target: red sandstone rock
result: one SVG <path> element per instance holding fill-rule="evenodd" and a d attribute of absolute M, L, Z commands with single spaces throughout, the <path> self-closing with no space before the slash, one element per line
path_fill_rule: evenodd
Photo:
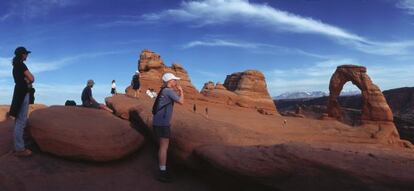
<path fill-rule="evenodd" d="M 148 88 L 152 88 L 158 91 L 163 83 L 161 78 L 164 73 L 170 72 L 181 78 L 179 82 L 183 89 L 187 99 L 197 99 L 201 96 L 197 90 L 191 82 L 190 78 L 187 72 L 181 65 L 177 63 L 173 63 L 171 67 L 167 67 L 162 60 L 160 55 L 156 53 L 146 49 L 141 52 L 140 58 L 138 62 L 138 68 L 140 72 L 141 89 L 143 90 L 141 94 L 144 94 Z M 130 95 L 130 87 L 126 89 L 128 95 Z"/>
<path fill-rule="evenodd" d="M 336 118 L 341 119 L 342 113 L 337 98 L 342 90 L 343 87 L 346 82 L 350 81 L 360 89 L 362 93 L 363 104 L 362 109 L 362 114 L 361 119 L 371 121 L 393 121 L 393 117 L 392 112 L 387 103 L 382 93 L 378 87 L 374 84 L 366 73 L 366 68 L 361 66 L 349 65 L 343 65 L 338 67 L 334 74 L 332 75 L 330 83 L 330 95 L 328 105 L 328 114 L 332 117 Z"/>
<path fill-rule="evenodd" d="M 113 109 L 114 113 L 118 116 L 124 119 L 129 120 L 129 115 L 130 109 L 137 106 L 138 105 L 137 98 L 127 97 L 124 96 L 120 94 L 110 97 L 107 97 L 105 100 L 106 104 L 109 108 Z M 147 96 L 146 93 L 145 95 L 141 95 L 143 96 Z M 123 101 L 118 101 L 118 100 L 122 100 Z M 131 93 L 132 95 L 133 97 L 133 93 Z"/>
<path fill-rule="evenodd" d="M 143 136 L 130 126 L 129 122 L 120 119 L 105 111 L 101 110 L 77 107 L 53 106 L 48 108 L 34 111 L 29 118 L 30 131 L 34 139 L 42 151 L 68 158 L 89 160 L 94 161 L 107 161 L 119 159 L 137 150 L 143 144 L 144 140 Z"/>
<path fill-rule="evenodd" d="M 207 117 L 202 109 L 194 113 L 191 105 L 175 105 L 171 128 L 172 132 L 169 157 L 174 158 L 176 162 L 181 163 L 192 168 L 202 169 L 200 164 L 209 164 L 214 168 L 207 168 L 219 173 L 224 172 L 241 181 L 245 180 L 267 185 L 275 189 L 290 190 L 290 188 L 317 190 L 323 185 L 326 191 L 340 187 L 333 181 L 344 178 L 342 186 L 350 185 L 360 189 L 372 186 L 393 183 L 388 185 L 406 186 L 412 179 L 411 172 L 414 168 L 411 164 L 413 157 L 411 150 L 382 143 L 372 137 L 378 130 L 378 126 L 373 126 L 369 128 L 354 128 L 336 121 L 326 121 L 287 117 L 261 115 L 248 109 L 225 106 L 208 102 L 197 102 L 197 108 L 209 107 L 209 116 Z M 129 119 L 152 130 L 152 119 L 151 108 L 154 100 L 147 98 L 140 98 L 136 107 L 127 110 L 135 112 Z M 381 169 L 382 165 L 386 165 L 388 170 L 377 175 L 378 171 L 369 169 L 361 174 L 352 175 L 357 170 L 365 169 L 361 163 L 371 160 L 371 155 L 358 156 L 356 153 L 368 151 L 378 155 L 374 152 L 385 152 L 379 155 L 382 161 L 373 163 L 369 168 Z M 306 143 L 310 145 L 294 147 L 289 146 L 292 142 Z M 327 180 L 321 184 L 311 184 L 320 179 Z M 314 145 L 326 147 L 322 149 L 314 149 Z M 358 182 L 367 180 L 372 178 L 373 182 Z M 114 99 L 113 102 L 122 102 L 122 99 Z M 401 182 L 396 182 L 397 178 L 405 179 Z M 404 155 L 405 151 L 408 158 L 395 155 Z M 280 146 L 281 142 L 287 144 L 288 146 Z M 402 168 L 409 162 L 408 168 Z M 306 182 L 308 176 L 312 181 Z M 383 178 L 388 176 L 393 177 L 390 179 Z M 355 184 L 350 181 L 359 180 Z M 399 173 L 393 173 L 393 168 Z"/>
<path fill-rule="evenodd" d="M 344 148 L 336 146 L 332 146 L 326 145 L 317 147 L 306 144 L 292 143 L 264 146 L 225 146 L 211 145 L 199 147 L 195 149 L 195 154 L 202 159 L 208 164 L 207 168 L 212 168 L 243 180 L 253 180 L 259 182 L 277 190 L 363 190 L 412 190 L 414 179 L 412 175 L 414 172 L 414 163 L 409 154 L 405 155 L 390 155 L 385 153 L 380 150 L 374 150 L 367 147 L 357 148 L 350 146 Z"/>
<path fill-rule="evenodd" d="M 385 98 L 380 89 L 374 84 L 366 73 L 367 69 L 365 67 L 353 65 L 341 65 L 343 66 L 338 66 L 334 74 L 332 75 L 329 86 L 330 92 L 328 103 L 328 116 L 342 121 L 343 113 L 337 99 L 345 83 L 350 81 L 360 89 L 362 94 L 362 114 L 361 119 L 366 128 L 377 128 L 379 132 L 372 136 L 387 142 L 400 142 L 398 131 L 393 123 L 393 114 L 387 103 Z M 374 127 L 371 125 L 375 123 Z"/>
<path fill-rule="evenodd" d="M 13 134 L 14 124 L 14 120 L 10 119 L 2 121 L 0 121 L 0 156 L 1 156 L 6 153 L 12 151 L 14 147 L 13 144 Z"/>
<path fill-rule="evenodd" d="M 217 83 L 213 89 L 214 84 L 211 82 L 206 83 L 201 93 L 209 98 L 212 98 L 212 100 L 227 104 L 234 104 L 238 106 L 248 108 L 252 108 L 256 109 L 259 113 L 266 114 L 277 114 L 277 112 L 273 101 L 268 93 L 264 76 L 261 72 L 254 70 L 248 70 L 244 72 L 239 72 L 228 75 L 225 81 L 224 85 Z"/>
<path fill-rule="evenodd" d="M 210 81 L 205 83 L 204 84 L 204 85 L 201 91 L 199 92 L 202 94 L 208 93 L 207 92 L 212 90 L 215 89 L 214 82 Z"/>
<path fill-rule="evenodd" d="M 217 82 L 214 88 L 217 89 L 226 90 L 226 89 L 222 83 L 218 82 Z"/>
<path fill-rule="evenodd" d="M 8 114 L 10 106 L 8 105 L 1 105 L 0 108 L 0 122 L 3 121 L 7 120 L 8 116 L 7 114 Z M 29 111 L 28 113 L 29 115 L 34 111 L 38 109 L 46 108 L 48 106 L 41 104 L 30 104 L 29 107 Z"/>

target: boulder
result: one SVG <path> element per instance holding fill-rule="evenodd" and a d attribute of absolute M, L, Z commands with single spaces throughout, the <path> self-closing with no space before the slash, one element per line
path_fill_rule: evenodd
<path fill-rule="evenodd" d="M 78 107 L 53 106 L 48 108 L 34 111 L 29 118 L 30 130 L 32 136 L 42 151 L 67 158 L 88 160 L 93 161 L 109 161 L 119 159 L 135 151 L 143 145 L 144 141 L 144 137 L 131 127 L 129 122 L 118 118 L 103 110 L 92 109 L 88 108 Z"/>
<path fill-rule="evenodd" d="M 114 96 L 105 98 L 106 105 L 114 111 L 115 115 L 123 119 L 129 120 L 129 115 L 130 109 L 137 106 L 138 105 L 138 101 L 136 101 L 140 98 L 125 97 L 124 95 L 119 94 Z M 141 96 L 147 96 L 145 95 L 147 94 L 143 95 Z"/>
<path fill-rule="evenodd" d="M 14 146 L 13 145 L 13 136 L 14 124 L 14 120 L 10 119 L 2 121 L 0 121 L 0 156 L 1 156 L 6 153 L 13 150 Z"/>

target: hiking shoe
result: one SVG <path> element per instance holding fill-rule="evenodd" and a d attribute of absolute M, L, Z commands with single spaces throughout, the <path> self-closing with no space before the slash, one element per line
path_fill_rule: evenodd
<path fill-rule="evenodd" d="M 28 157 L 32 155 L 32 151 L 28 149 L 25 149 L 21 151 L 15 151 L 14 155 L 18 157 Z"/>
<path fill-rule="evenodd" d="M 159 170 L 159 174 L 157 180 L 159 180 L 159 181 L 167 183 L 172 181 L 171 178 L 170 173 L 169 175 L 168 171 L 164 170 L 165 171 Z"/>

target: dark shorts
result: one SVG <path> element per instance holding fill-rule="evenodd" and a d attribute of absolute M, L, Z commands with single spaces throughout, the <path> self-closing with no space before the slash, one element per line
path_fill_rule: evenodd
<path fill-rule="evenodd" d="M 99 103 L 91 103 L 87 104 L 83 104 L 84 108 L 85 107 L 91 108 L 100 109 L 100 107 Z"/>
<path fill-rule="evenodd" d="M 153 130 L 155 134 L 156 138 L 170 138 L 171 133 L 170 130 L 170 126 L 153 126 Z"/>
<path fill-rule="evenodd" d="M 115 88 L 111 88 L 111 94 L 115 94 L 116 92 Z"/>

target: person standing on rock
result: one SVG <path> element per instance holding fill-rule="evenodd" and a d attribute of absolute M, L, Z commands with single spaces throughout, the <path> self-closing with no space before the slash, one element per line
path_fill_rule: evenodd
<path fill-rule="evenodd" d="M 100 104 L 93 98 L 92 93 L 92 88 L 94 84 L 94 81 L 92 80 L 88 80 L 87 82 L 87 86 L 83 89 L 81 97 L 82 101 L 82 106 L 90 108 L 101 109 L 105 110 L 112 113 L 114 111 L 112 110 L 103 104 Z"/>
<path fill-rule="evenodd" d="M 30 93 L 29 90 L 32 86 L 31 84 L 34 82 L 34 76 L 29 70 L 24 62 L 32 51 L 28 51 L 25 47 L 17 47 L 14 52 L 15 56 L 13 59 L 13 76 L 15 84 L 12 102 L 10 107 L 9 116 L 15 117 L 14 136 L 14 147 L 15 155 L 21 157 L 26 157 L 32 155 L 32 151 L 25 148 L 25 145 L 23 137 L 27 121 L 28 114 Z"/>
<path fill-rule="evenodd" d="M 135 74 L 132 79 L 131 84 L 132 87 L 134 91 L 134 97 L 138 97 L 139 96 L 140 88 L 140 79 L 139 72 L 138 69 L 135 73 Z"/>
<path fill-rule="evenodd" d="M 161 89 L 154 103 L 153 110 L 153 130 L 159 142 L 158 161 L 159 159 L 159 175 L 158 180 L 163 182 L 167 182 L 172 181 L 166 166 L 167 160 L 167 153 L 169 144 L 170 134 L 171 136 L 170 129 L 174 103 L 184 104 L 184 96 L 182 87 L 176 82 L 181 79 L 170 73 L 165 73 L 162 77 L 164 84 Z M 178 90 L 178 95 L 177 93 L 175 90 Z"/>
<path fill-rule="evenodd" d="M 111 90 L 111 94 L 114 95 L 118 94 L 117 93 L 116 90 L 116 87 L 115 80 L 112 80 Z"/>

